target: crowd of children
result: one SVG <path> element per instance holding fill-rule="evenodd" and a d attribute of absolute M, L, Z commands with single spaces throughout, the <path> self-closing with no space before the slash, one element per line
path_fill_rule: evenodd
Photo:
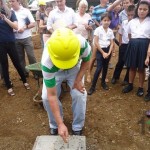
<path fill-rule="evenodd" d="M 111 83 L 116 84 L 120 77 L 123 67 L 126 66 L 126 73 L 122 85 L 125 85 L 122 91 L 124 93 L 132 92 L 134 80 L 137 71 L 139 75 L 139 82 L 138 89 L 136 94 L 139 96 L 144 96 L 144 91 L 143 87 L 145 76 L 145 68 L 149 65 L 150 45 L 149 47 L 150 31 L 149 27 L 150 19 L 150 3 L 148 0 L 144 0 L 138 1 L 135 5 L 135 2 L 131 0 L 117 0 L 112 3 L 105 0 L 101 0 L 99 5 L 95 6 L 89 6 L 89 14 L 85 13 L 88 7 L 88 2 L 85 0 L 79 0 L 77 5 L 77 9 L 76 15 L 77 19 L 74 24 L 74 32 L 80 34 L 81 26 L 83 31 L 87 31 L 86 38 L 90 43 L 92 47 L 92 56 L 88 71 L 87 80 L 91 85 L 88 94 L 91 95 L 95 90 L 97 81 L 99 78 L 101 72 L 102 72 L 101 79 L 101 85 L 104 90 L 108 90 L 109 88 L 107 84 L 107 73 L 109 62 L 111 59 L 111 57 L 115 51 L 114 50 L 119 48 L 118 60 L 112 75 Z M 42 47 L 43 49 L 43 40 L 45 45 L 47 39 L 52 35 L 51 31 L 47 30 L 47 20 L 49 13 L 53 8 L 53 5 L 47 4 L 43 1 L 39 1 L 39 5 L 40 9 L 36 14 L 36 19 L 38 26 L 38 30 L 41 35 L 41 39 Z M 148 81 L 148 92 L 145 97 L 145 101 L 150 101 L 150 81 Z M 1 66 L 3 63 L 1 59 L 0 70 L 0 78 L 4 77 L 6 83 L 5 70 L 3 74 L 2 72 Z M 93 78 L 91 77 L 91 73 L 95 60 L 96 62 L 96 69 Z M 89 20 L 92 21 L 92 26 L 89 26 Z M 89 39 L 89 28 L 91 34 Z M 6 81 L 9 82 L 11 85 L 11 81 Z M 91 43 L 91 37 L 93 38 Z M 93 21 L 95 24 L 94 26 Z"/>
<path fill-rule="evenodd" d="M 88 67 L 88 74 L 87 81 L 92 83 L 88 91 L 88 95 L 92 95 L 95 91 L 97 82 L 101 72 L 101 85 L 104 90 L 108 90 L 107 77 L 108 67 L 113 51 L 119 47 L 119 52 L 118 59 L 111 81 L 112 84 L 116 84 L 120 77 L 124 64 L 127 68 L 123 83 L 124 86 L 122 92 L 124 93 L 128 93 L 133 90 L 136 71 L 139 75 L 138 91 L 137 89 L 136 95 L 140 97 L 144 95 L 144 91 L 143 87 L 145 76 L 145 67 L 149 68 L 150 62 L 150 2 L 147 0 L 141 0 L 136 4 L 131 0 L 117 0 L 110 4 L 109 5 L 108 0 L 100 0 L 100 4 L 95 7 L 90 6 L 89 14 L 85 12 L 88 8 L 88 2 L 85 0 L 78 0 L 77 10 L 75 13 L 73 9 L 66 6 L 66 0 L 55 0 L 57 7 L 53 8 L 53 5 L 44 1 L 39 2 L 40 9 L 36 14 L 36 19 L 41 37 L 42 48 L 44 49 L 41 64 L 43 78 L 42 98 L 44 107 L 48 114 L 50 126 L 50 131 L 51 135 L 61 135 L 66 142 L 68 137 L 68 131 L 63 122 L 63 114 L 61 101 L 59 101 L 61 90 L 61 85 L 63 81 L 66 81 L 70 88 L 70 92 L 72 99 L 73 118 L 72 129 L 72 133 L 75 135 L 81 135 L 85 119 L 87 94 L 84 85 L 84 76 Z M 29 10 L 23 7 L 18 0 L 8 0 L 12 9 L 8 8 L 4 0 L 0 0 L 0 72 L 0 79 L 3 77 L 9 96 L 15 96 L 9 74 L 8 54 L 11 59 L 21 79 L 26 90 L 31 89 L 26 79 L 28 76 L 25 66 L 25 48 L 30 63 L 36 63 L 36 59 L 34 55 L 30 29 L 34 27 L 35 23 L 34 19 Z M 150 101 L 150 77 L 148 83 L 148 88 L 147 93 L 144 97 L 145 101 Z M 91 71 L 96 60 L 96 69 L 92 80 L 91 76 Z M 91 56 L 91 46 L 92 48 L 92 59 Z M 116 42 L 117 47 L 114 46 Z"/>
<path fill-rule="evenodd" d="M 117 32 L 119 35 L 119 50 L 118 61 L 115 68 L 111 81 L 112 84 L 116 84 L 117 81 L 120 77 L 121 72 L 125 64 L 127 68 L 125 76 L 122 85 L 125 85 L 122 91 L 123 93 L 127 93 L 133 90 L 133 85 L 136 72 L 138 72 L 139 76 L 139 83 L 137 92 L 137 96 L 144 96 L 144 91 L 143 87 L 145 76 L 145 69 L 149 64 L 149 50 L 150 30 L 149 26 L 150 14 L 150 5 L 149 1 L 140 1 L 135 5 L 132 1 L 128 0 L 123 0 L 123 10 L 119 14 L 118 30 Z M 101 14 L 100 27 L 95 28 L 94 34 L 93 43 L 96 48 L 96 55 L 97 65 L 95 73 L 92 82 L 91 87 L 88 92 L 90 96 L 95 90 L 96 84 L 99 77 L 100 72 L 102 71 L 102 75 L 101 84 L 104 90 L 109 90 L 108 86 L 105 81 L 107 74 L 108 64 L 111 56 L 111 52 L 113 49 L 114 42 L 111 41 L 114 39 L 113 33 L 110 25 L 113 17 L 109 15 L 107 9 L 105 13 L 104 9 L 102 16 Z M 150 95 L 149 90 L 145 97 L 145 101 L 150 101 Z M 149 81 L 148 84 L 149 86 Z"/>

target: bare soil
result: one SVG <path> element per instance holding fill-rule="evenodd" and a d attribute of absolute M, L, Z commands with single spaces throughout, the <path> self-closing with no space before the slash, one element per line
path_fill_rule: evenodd
<path fill-rule="evenodd" d="M 87 136 L 86 137 L 87 147 L 88 150 L 150 150 L 150 128 L 149 119 L 145 115 L 145 111 L 149 109 L 149 103 L 144 102 L 143 97 L 137 97 L 136 93 L 138 86 L 138 75 L 136 78 L 134 86 L 134 90 L 128 94 L 122 94 L 122 88 L 121 83 L 125 70 L 124 68 L 121 78 L 116 85 L 113 85 L 109 82 L 108 84 L 110 88 L 110 91 L 105 91 L 101 88 L 100 83 L 100 79 L 97 85 L 97 90 L 92 96 L 88 96 L 87 105 L 87 109 L 85 125 L 83 135 Z M 42 135 L 49 135 L 49 130 L 47 114 L 46 113 L 42 106 L 34 102 L 33 101 L 33 97 L 38 90 L 38 86 L 37 82 L 33 77 L 31 72 L 28 80 L 31 86 L 31 91 L 26 91 L 22 84 L 18 75 L 11 62 L 10 63 L 10 76 L 12 81 L 14 85 L 14 90 L 16 94 L 13 98 L 9 96 L 5 87 L 2 80 L 0 80 L 0 150 L 31 150 L 35 141 L 36 137 Z M 71 99 L 68 91 L 62 94 L 62 101 L 64 109 L 64 118 L 65 122 L 68 128 L 71 135 L 71 124 L 72 120 L 71 103 Z M 42 51 L 38 48 L 39 40 L 35 40 L 35 54 L 39 62 L 40 60 Z M 112 74 L 114 69 L 109 69 L 108 74 L 108 79 L 111 80 Z M 113 65 L 117 64 L 116 63 L 117 56 L 112 58 Z M 86 88 L 88 91 L 90 84 L 86 83 Z M 145 82 L 145 93 L 146 95 L 147 82 Z M 95 67 L 93 71 L 94 74 Z"/>

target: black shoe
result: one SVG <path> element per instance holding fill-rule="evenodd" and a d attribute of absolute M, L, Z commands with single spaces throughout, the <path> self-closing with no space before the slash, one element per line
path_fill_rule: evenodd
<path fill-rule="evenodd" d="M 105 90 L 109 90 L 109 88 L 105 82 L 103 83 L 101 83 L 102 88 Z"/>
<path fill-rule="evenodd" d="M 112 78 L 111 82 L 112 84 L 116 84 L 116 81 L 118 81 L 114 78 Z"/>
<path fill-rule="evenodd" d="M 144 101 L 148 102 L 149 100 L 150 102 L 150 93 L 147 93 L 144 98 Z"/>
<path fill-rule="evenodd" d="M 133 85 L 132 84 L 128 84 L 125 88 L 123 88 L 122 92 L 124 93 L 128 93 L 133 90 Z"/>
<path fill-rule="evenodd" d="M 53 135 L 58 135 L 58 129 L 50 128 L 50 134 Z"/>
<path fill-rule="evenodd" d="M 75 135 L 79 136 L 82 135 L 82 130 L 76 131 L 72 130 L 72 134 Z"/>
<path fill-rule="evenodd" d="M 139 87 L 137 92 L 136 95 L 140 97 L 144 95 L 144 93 L 143 88 Z"/>
<path fill-rule="evenodd" d="M 88 92 L 88 95 L 92 95 L 94 93 L 95 89 L 94 88 L 90 88 Z"/>

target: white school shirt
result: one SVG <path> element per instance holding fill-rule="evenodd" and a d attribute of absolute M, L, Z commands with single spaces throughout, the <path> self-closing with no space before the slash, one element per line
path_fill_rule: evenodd
<path fill-rule="evenodd" d="M 108 27 L 107 33 L 104 29 L 103 26 L 101 26 L 97 28 L 96 29 L 94 33 L 95 36 L 98 36 L 99 40 L 99 44 L 101 48 L 107 48 L 110 44 L 110 40 L 114 39 L 114 35 L 112 30 L 109 28 Z"/>
<path fill-rule="evenodd" d="M 20 5 L 20 9 L 16 11 L 14 10 L 12 11 L 14 11 L 18 21 L 18 28 L 21 28 L 25 26 L 25 18 L 28 18 L 30 22 L 34 23 L 35 21 L 32 14 L 31 14 L 30 10 L 21 6 Z M 15 32 L 15 38 L 18 39 L 22 39 L 30 37 L 32 35 L 31 30 L 32 29 L 25 29 L 23 33 L 21 33 Z"/>
<path fill-rule="evenodd" d="M 128 22 L 129 24 L 128 20 L 124 20 L 121 25 L 121 26 L 118 31 L 118 33 L 122 35 L 122 44 L 128 44 L 129 40 L 128 35 L 128 29 L 127 31 L 128 27 Z"/>
<path fill-rule="evenodd" d="M 65 10 L 63 11 L 61 11 L 57 8 L 56 8 L 50 12 L 48 17 L 47 24 L 47 28 L 48 30 L 52 29 L 52 25 L 57 21 L 61 22 L 60 23 L 60 27 L 62 23 L 64 25 L 66 26 L 74 24 L 77 25 L 77 21 L 75 15 L 75 13 L 73 9 L 65 6 Z"/>
<path fill-rule="evenodd" d="M 123 24 L 121 23 L 125 20 L 128 20 L 127 14 L 125 10 L 126 9 L 122 10 L 119 14 L 119 24 Z"/>
<path fill-rule="evenodd" d="M 150 17 L 146 17 L 140 24 L 139 18 L 135 18 L 133 19 L 129 22 L 127 32 L 128 30 L 128 34 L 131 34 L 131 38 L 146 38 L 150 39 Z"/>

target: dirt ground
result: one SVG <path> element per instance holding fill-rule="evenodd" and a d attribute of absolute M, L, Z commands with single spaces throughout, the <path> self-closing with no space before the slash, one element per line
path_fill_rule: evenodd
<path fill-rule="evenodd" d="M 87 105 L 87 109 L 85 125 L 83 133 L 86 136 L 87 150 L 150 150 L 150 126 L 149 119 L 145 115 L 146 110 L 150 109 L 149 102 L 144 102 L 143 97 L 137 97 L 135 94 L 138 87 L 137 80 L 138 82 L 138 77 L 136 77 L 134 89 L 131 93 L 127 94 L 122 94 L 121 92 L 122 88 L 121 83 L 125 71 L 124 69 L 120 81 L 115 85 L 113 85 L 109 82 L 110 91 L 104 91 L 100 85 L 100 80 L 97 84 L 97 90 L 92 96 L 88 96 Z M 35 141 L 36 137 L 42 135 L 49 135 L 49 130 L 47 114 L 46 113 L 42 106 L 33 102 L 33 97 L 38 90 L 38 86 L 37 82 L 33 77 L 31 72 L 28 80 L 31 86 L 31 91 L 26 91 L 21 82 L 19 77 L 11 63 L 10 64 L 10 73 L 11 79 L 14 85 L 14 90 L 16 94 L 14 97 L 10 97 L 7 93 L 7 91 L 3 84 L 2 80 L 0 80 L 0 150 L 31 150 Z M 64 118 L 65 122 L 68 128 L 71 135 L 71 125 L 72 119 L 71 104 L 71 100 L 68 92 L 62 94 L 62 101 L 64 109 Z M 35 53 L 38 60 L 40 62 L 41 53 L 41 49 L 35 49 Z M 109 69 L 108 75 L 108 79 L 110 80 L 114 69 Z M 112 61 L 115 65 L 117 57 L 113 57 Z M 90 84 L 86 83 L 86 89 L 89 89 Z M 145 94 L 147 87 L 147 82 L 145 82 Z M 95 69 L 94 67 L 93 73 Z"/>

